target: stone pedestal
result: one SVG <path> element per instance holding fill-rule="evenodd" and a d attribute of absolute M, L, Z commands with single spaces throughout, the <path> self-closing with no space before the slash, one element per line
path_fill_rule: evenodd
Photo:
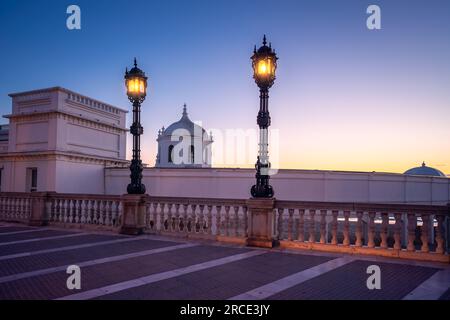
<path fill-rule="evenodd" d="M 275 244 L 273 237 L 274 219 L 274 210 L 275 198 L 252 198 L 247 200 L 248 216 L 248 234 L 247 245 L 252 246 L 268 248 L 272 248 Z"/>
<path fill-rule="evenodd" d="M 47 215 L 47 202 L 49 201 L 47 192 L 35 192 L 31 194 L 31 209 L 30 216 L 28 224 L 31 226 L 44 226 L 48 224 L 49 217 Z"/>
<path fill-rule="evenodd" d="M 145 215 L 146 207 L 145 203 L 146 195 L 132 195 L 126 194 L 122 196 L 123 200 L 123 211 L 122 224 L 121 228 L 120 233 L 130 235 L 138 235 L 143 233 L 145 226 Z"/>

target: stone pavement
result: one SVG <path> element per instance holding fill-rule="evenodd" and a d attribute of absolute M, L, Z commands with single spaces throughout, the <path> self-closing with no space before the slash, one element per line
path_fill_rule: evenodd
<path fill-rule="evenodd" d="M 221 244 L 216 242 L 192 241 L 146 235 L 137 237 L 130 237 L 111 233 L 49 228 L 34 228 L 26 226 L 0 223 L 0 300 L 19 299 L 160 299 L 191 300 L 221 299 L 255 300 L 262 299 L 346 299 L 350 300 L 365 299 L 395 300 L 400 299 L 441 299 L 450 300 L 450 265 L 418 262 L 361 256 L 354 256 L 298 251 L 269 250 Z M 371 265 L 378 265 L 381 271 L 381 289 L 368 290 L 366 283 L 369 275 L 366 268 Z M 67 289 L 68 276 L 67 267 L 71 265 L 78 265 L 81 270 L 81 289 Z"/>

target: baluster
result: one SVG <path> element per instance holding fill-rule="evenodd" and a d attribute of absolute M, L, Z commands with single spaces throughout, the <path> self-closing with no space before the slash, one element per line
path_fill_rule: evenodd
<path fill-rule="evenodd" d="M 215 224 L 215 235 L 217 235 L 217 236 L 221 234 L 220 225 L 221 227 L 221 211 L 222 207 L 221 205 L 217 205 L 216 207 Z"/>
<path fill-rule="evenodd" d="M 416 215 L 412 213 L 408 213 L 407 218 L 408 216 L 408 238 L 407 251 L 415 251 L 415 246 L 414 242 L 416 237 L 415 231 L 416 229 L 417 220 Z"/>
<path fill-rule="evenodd" d="M 188 232 L 188 204 L 183 204 L 182 220 L 182 224 L 183 228 L 182 230 L 184 234 L 187 234 Z"/>
<path fill-rule="evenodd" d="M 363 245 L 362 238 L 362 230 L 363 220 L 362 222 L 363 212 L 361 211 L 357 211 L 356 213 L 357 217 L 356 230 L 356 239 L 355 246 L 360 247 Z"/>
<path fill-rule="evenodd" d="M 344 223 L 343 236 L 344 234 L 343 245 L 345 246 L 349 246 L 350 244 L 350 237 L 349 230 L 350 222 L 349 224 L 350 211 L 344 211 Z"/>
<path fill-rule="evenodd" d="M 169 232 L 174 232 L 174 231 L 173 222 L 174 224 L 172 211 L 173 205 L 173 203 L 169 203 L 168 206 L 168 216 L 169 228 Z"/>
<path fill-rule="evenodd" d="M 305 211 L 304 209 L 300 209 L 298 210 L 299 214 L 299 219 L 297 229 L 298 227 L 297 234 L 297 240 L 301 242 L 304 242 L 305 240 L 304 234 L 305 236 L 304 227 L 304 219 Z"/>
<path fill-rule="evenodd" d="M 70 223 L 76 223 L 77 212 L 76 207 L 76 199 L 72 199 L 69 204 L 70 206 Z"/>
<path fill-rule="evenodd" d="M 205 233 L 205 229 L 206 223 L 204 217 L 204 211 L 205 205 L 201 204 L 203 205 L 199 205 L 199 211 L 200 209 L 199 216 L 199 233 Z"/>
<path fill-rule="evenodd" d="M 109 200 L 105 200 L 104 203 L 104 209 L 103 207 L 104 213 L 104 225 L 109 226 L 110 224 L 110 202 Z"/>
<path fill-rule="evenodd" d="M 17 201 L 17 209 L 19 220 L 23 220 L 25 217 L 23 216 L 25 216 L 22 205 L 22 198 L 17 198 L 16 203 Z"/>
<path fill-rule="evenodd" d="M 150 204 L 151 208 L 150 206 L 150 226 L 152 231 L 156 231 L 156 213 L 158 205 L 158 203 L 156 202 Z"/>
<path fill-rule="evenodd" d="M 245 206 L 243 206 L 243 213 L 244 225 L 244 229 L 243 231 L 244 237 L 248 237 L 248 208 Z"/>
<path fill-rule="evenodd" d="M 230 206 L 225 206 L 225 213 L 224 226 L 224 230 L 223 228 L 224 233 L 222 233 L 226 236 L 229 236 L 230 226 L 230 215 L 229 210 L 230 212 Z"/>
<path fill-rule="evenodd" d="M 294 209 L 290 208 L 288 208 L 288 232 L 287 237 L 288 241 L 292 241 L 293 239 L 293 221 Z"/>
<path fill-rule="evenodd" d="M 104 200 L 100 200 L 98 201 L 99 211 L 99 224 L 101 225 L 105 225 L 106 217 L 106 202 Z"/>
<path fill-rule="evenodd" d="M 165 225 L 164 227 L 165 205 L 167 204 L 163 203 L 159 203 L 158 209 L 157 212 L 157 218 L 156 225 L 158 233 L 159 232 L 164 231 Z"/>
<path fill-rule="evenodd" d="M 16 198 L 16 207 L 18 219 L 21 220 L 25 218 L 23 218 L 23 214 L 22 207 L 21 198 Z"/>
<path fill-rule="evenodd" d="M 438 213 L 436 216 L 436 219 L 438 224 L 436 232 L 436 241 L 437 245 L 436 248 L 436 253 L 441 254 L 443 254 L 445 250 L 444 247 L 444 236 L 443 238 L 444 233 L 444 229 L 443 225 L 444 221 L 444 217 L 443 215 Z"/>
<path fill-rule="evenodd" d="M 179 212 L 180 204 L 176 203 L 178 204 L 175 204 L 175 227 L 174 231 L 176 232 L 180 232 L 180 214 Z"/>
<path fill-rule="evenodd" d="M 167 209 L 167 204 L 165 203 L 161 203 L 161 207 L 159 223 L 159 229 L 163 231 L 167 231 L 168 227 L 167 216 L 166 207 Z"/>
<path fill-rule="evenodd" d="M 323 209 L 321 209 L 320 212 L 320 242 L 321 244 L 325 244 L 327 241 L 326 236 L 327 238 L 326 229 L 326 220 L 327 210 Z"/>
<path fill-rule="evenodd" d="M 63 203 L 63 221 L 64 223 L 68 223 L 70 222 L 69 215 L 70 208 L 69 207 L 69 201 L 71 200 L 66 199 L 62 199 Z"/>
<path fill-rule="evenodd" d="M 20 198 L 19 201 L 20 211 L 21 215 L 21 219 L 25 219 L 27 218 L 25 204 L 25 200 L 24 198 Z"/>
<path fill-rule="evenodd" d="M 212 235 L 212 212 L 213 206 L 211 205 L 207 205 L 207 234 Z"/>
<path fill-rule="evenodd" d="M 277 238 L 280 240 L 282 240 L 283 224 L 283 220 L 284 208 L 278 208 L 276 212 L 278 212 L 277 219 L 277 229 L 276 227 L 277 233 Z"/>
<path fill-rule="evenodd" d="M 14 198 L 12 200 L 12 207 L 14 220 L 17 220 L 18 219 L 17 204 L 17 200 L 18 199 Z"/>
<path fill-rule="evenodd" d="M 197 205 L 195 204 L 191 204 L 190 207 L 190 211 L 188 207 L 188 232 L 191 233 L 195 233 L 196 225 L 196 211 Z"/>
<path fill-rule="evenodd" d="M 374 237 L 375 239 L 375 225 L 374 221 L 376 214 L 376 212 L 369 212 L 369 216 L 368 235 L 368 245 L 366 245 L 370 248 L 374 248 L 375 246 Z"/>
<path fill-rule="evenodd" d="M 109 224 L 110 226 L 114 226 L 114 200 L 110 200 L 109 203 L 109 207 L 108 216 Z M 148 218 L 147 211 L 146 213 L 146 219 Z"/>
<path fill-rule="evenodd" d="M 87 222 L 88 224 L 92 224 L 94 221 L 94 212 L 93 201 L 88 199 L 87 202 L 87 213 L 88 211 Z"/>
<path fill-rule="evenodd" d="M 87 208 L 86 201 L 85 199 L 81 199 L 80 202 L 81 217 L 80 222 L 81 224 L 85 224 L 87 221 Z"/>
<path fill-rule="evenodd" d="M 233 236 L 238 237 L 239 235 L 239 206 L 234 206 L 233 225 L 234 229 L 233 232 Z"/>
<path fill-rule="evenodd" d="M 387 239 L 387 235 L 389 219 L 388 213 L 384 212 L 382 214 L 381 212 L 382 223 L 381 227 L 380 236 L 381 240 L 380 247 L 385 249 L 386 248 L 388 247 Z"/>
<path fill-rule="evenodd" d="M 338 244 L 337 236 L 338 224 L 338 219 L 339 211 L 337 210 L 332 210 L 332 233 L 331 231 L 332 235 L 331 244 L 336 245 Z"/>
<path fill-rule="evenodd" d="M 401 228 L 402 230 L 401 220 L 402 214 L 400 213 L 396 213 L 394 214 L 395 218 L 394 235 L 394 249 L 396 250 L 400 250 L 401 248 Z"/>
<path fill-rule="evenodd" d="M 118 200 L 117 203 L 117 214 L 115 222 L 117 226 L 121 226 L 122 225 L 123 211 L 123 200 Z"/>
<path fill-rule="evenodd" d="M 316 210 L 314 209 L 309 209 L 310 220 L 309 221 L 309 240 L 307 240 L 311 243 L 315 243 L 315 220 Z"/>
<path fill-rule="evenodd" d="M 79 209 L 79 201 L 78 199 L 74 199 L 73 202 L 73 209 L 74 223 L 78 223 L 77 224 L 80 222 Z"/>
<path fill-rule="evenodd" d="M 422 219 L 423 223 L 421 230 L 421 239 L 422 243 L 421 250 L 423 252 L 429 252 L 428 237 L 428 233 L 429 227 L 430 217 L 428 213 L 424 213 L 426 214 L 421 214 Z"/>

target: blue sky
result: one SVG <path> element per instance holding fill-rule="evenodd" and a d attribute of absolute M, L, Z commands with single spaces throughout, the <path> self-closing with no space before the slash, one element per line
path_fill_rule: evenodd
<path fill-rule="evenodd" d="M 267 1 L 263 0 L 111 1 L 22 1 L 2 0 L 0 7 L 0 113 L 11 113 L 9 93 L 59 85 L 123 108 L 131 109 L 124 91 L 123 72 L 136 56 L 140 65 L 150 77 L 148 97 L 143 106 L 143 157 L 151 165 L 155 159 L 157 130 L 177 120 L 181 116 L 182 104 L 186 102 L 191 119 L 201 121 L 206 128 L 255 128 L 259 93 L 251 77 L 250 57 L 254 45 L 259 43 L 265 32 L 280 56 L 276 83 L 271 91 L 270 106 L 273 128 L 280 131 L 280 166 L 288 168 L 393 171 L 398 173 L 424 161 L 450 174 L 450 37 L 450 1 L 374 1 L 355 0 Z M 366 8 L 371 4 L 380 5 L 382 15 L 382 30 L 371 31 L 366 28 Z M 69 31 L 66 27 L 66 9 L 71 3 L 81 7 L 81 30 Z"/>

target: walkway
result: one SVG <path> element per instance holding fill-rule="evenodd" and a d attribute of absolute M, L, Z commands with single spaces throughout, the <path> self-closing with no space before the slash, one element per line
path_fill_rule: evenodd
<path fill-rule="evenodd" d="M 450 299 L 450 265 L 413 262 L 391 259 L 306 252 L 257 249 L 209 242 L 190 241 L 152 236 L 129 237 L 115 234 L 51 228 L 34 228 L 26 226 L 0 223 L 0 299 L 187 299 L 191 300 L 200 299 L 356 299 Z M 380 266 L 381 273 L 381 289 L 369 290 L 366 283 L 369 276 L 366 269 L 372 265 Z M 67 280 L 70 275 L 66 272 L 69 265 L 78 265 L 81 270 L 81 289 L 67 289 Z"/>

